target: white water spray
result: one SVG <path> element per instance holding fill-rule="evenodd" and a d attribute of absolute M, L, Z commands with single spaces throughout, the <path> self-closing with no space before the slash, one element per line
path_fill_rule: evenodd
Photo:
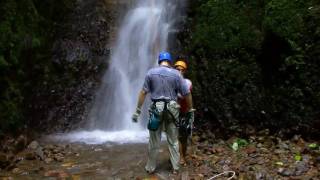
<path fill-rule="evenodd" d="M 94 134 L 88 135 L 89 132 L 83 133 L 77 133 L 81 136 L 88 136 L 92 139 L 96 133 L 96 138 L 102 138 L 111 141 L 109 138 L 101 137 L 101 131 L 93 131 L 96 130 L 108 131 L 102 136 L 108 136 L 108 132 L 113 133 L 118 132 L 129 132 L 126 134 L 122 134 L 122 136 L 139 137 L 140 140 L 132 140 L 141 142 L 141 136 L 137 135 L 132 135 L 132 132 L 146 134 L 146 120 L 147 108 L 144 108 L 144 112 L 138 124 L 132 123 L 131 116 L 135 110 L 138 94 L 142 87 L 146 73 L 149 69 L 157 64 L 157 57 L 160 51 L 168 50 L 168 38 L 171 30 L 173 31 L 175 22 L 179 16 L 178 7 L 186 0 L 137 0 L 134 8 L 128 12 L 123 22 L 118 35 L 118 39 L 112 55 L 108 69 L 103 78 L 102 84 L 96 95 L 95 103 L 89 115 L 89 128 Z M 85 142 L 85 138 L 76 138 L 76 134 L 72 134 L 72 139 L 80 139 Z M 115 141 L 119 140 L 115 137 Z"/>

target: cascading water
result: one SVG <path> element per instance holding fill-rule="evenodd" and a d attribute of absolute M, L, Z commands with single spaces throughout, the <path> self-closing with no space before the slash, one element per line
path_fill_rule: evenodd
<path fill-rule="evenodd" d="M 95 103 L 89 115 L 89 129 L 94 130 L 91 135 L 89 132 L 74 133 L 69 135 L 72 140 L 85 140 L 85 137 L 96 136 L 104 139 L 106 141 L 112 141 L 110 136 L 133 137 L 140 139 L 146 139 L 147 135 L 146 127 L 146 121 L 141 120 L 147 118 L 141 118 L 138 124 L 131 123 L 131 115 L 135 110 L 138 94 L 142 87 L 145 75 L 149 69 L 157 64 L 157 57 L 160 51 L 168 49 L 168 38 L 171 30 L 173 31 L 175 22 L 179 16 L 178 10 L 180 5 L 183 4 L 184 0 L 137 0 L 133 9 L 128 12 L 121 26 L 117 41 L 110 62 L 109 67 L 103 78 L 102 84 L 96 95 Z M 148 108 L 144 108 L 144 112 L 142 116 L 146 116 Z M 142 136 L 141 132 L 146 132 Z"/>

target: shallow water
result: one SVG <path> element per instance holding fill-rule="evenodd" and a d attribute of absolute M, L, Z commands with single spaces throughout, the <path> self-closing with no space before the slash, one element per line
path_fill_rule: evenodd
<path fill-rule="evenodd" d="M 35 160 L 21 160 L 12 171 L 6 172 L 0 172 L 0 179 L 64 179 L 135 179 L 151 177 L 143 170 L 147 160 L 147 143 L 115 144 L 109 143 L 97 145 L 98 144 L 92 145 L 81 143 L 60 143 L 56 146 L 51 143 L 61 151 L 56 153 L 64 154 L 64 158 L 61 162 L 55 161 L 48 163 L 39 159 Z M 168 161 L 169 157 L 166 144 L 163 142 L 159 155 L 159 164 L 156 176 L 166 179 L 174 176 L 170 173 L 171 169 Z M 48 140 L 40 142 L 44 148 L 50 141 Z"/>

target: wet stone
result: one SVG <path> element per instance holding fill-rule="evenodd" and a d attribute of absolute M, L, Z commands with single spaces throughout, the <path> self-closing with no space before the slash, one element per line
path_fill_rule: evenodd
<path fill-rule="evenodd" d="M 100 148 L 95 148 L 94 150 L 95 152 L 99 152 L 103 150 Z"/>
<path fill-rule="evenodd" d="M 316 157 L 316 163 L 319 164 L 320 164 L 320 156 Z"/>
<path fill-rule="evenodd" d="M 268 154 L 270 151 L 270 149 L 264 148 L 260 148 L 260 152 L 263 153 Z"/>
<path fill-rule="evenodd" d="M 309 165 L 305 162 L 301 161 L 297 163 L 296 168 L 295 175 L 298 176 L 299 176 L 305 173 L 309 170 Z"/>
<path fill-rule="evenodd" d="M 48 164 L 52 162 L 54 160 L 51 158 L 46 158 L 45 160 L 44 158 L 44 162 Z"/>
<path fill-rule="evenodd" d="M 251 154 L 256 152 L 257 151 L 255 147 L 251 146 L 250 146 L 246 148 L 245 151 L 247 154 Z"/>
<path fill-rule="evenodd" d="M 36 155 L 35 152 L 31 151 L 27 151 L 25 154 L 25 159 L 28 160 L 35 160 L 36 159 Z"/>
<path fill-rule="evenodd" d="M 311 158 L 309 155 L 303 155 L 302 157 L 302 161 L 305 162 L 309 162 Z"/>
<path fill-rule="evenodd" d="M 24 135 L 20 135 L 15 142 L 15 152 L 17 152 L 21 151 L 26 147 L 27 143 L 27 139 Z"/>
<path fill-rule="evenodd" d="M 60 149 L 56 148 L 51 151 L 55 154 L 58 154 L 60 151 Z"/>
<path fill-rule="evenodd" d="M 248 171 L 255 171 L 255 167 L 253 166 L 249 166 L 248 169 Z"/>
<path fill-rule="evenodd" d="M 248 171 L 248 167 L 247 166 L 242 164 L 239 168 L 239 171 L 242 172 L 247 172 Z"/>
<path fill-rule="evenodd" d="M 301 136 L 302 135 L 294 135 L 292 139 L 292 141 L 297 142 L 298 142 Z"/>
<path fill-rule="evenodd" d="M 265 163 L 265 160 L 262 158 L 258 158 L 257 160 L 257 164 L 261 165 Z"/>
<path fill-rule="evenodd" d="M 277 149 L 273 152 L 276 154 L 281 154 L 285 153 L 285 151 L 281 149 Z"/>
<path fill-rule="evenodd" d="M 3 168 L 7 167 L 9 164 L 10 164 L 8 155 L 3 153 L 0 153 L 0 169 Z"/>
<path fill-rule="evenodd" d="M 284 176 L 290 176 L 294 175 L 294 171 L 290 169 L 279 168 L 278 170 L 278 174 Z"/>
<path fill-rule="evenodd" d="M 265 179 L 266 176 L 264 172 L 259 172 L 255 173 L 255 176 L 256 180 L 261 180 Z"/>
<path fill-rule="evenodd" d="M 37 141 L 33 141 L 28 145 L 28 149 L 36 150 L 40 145 L 39 144 Z"/>
<path fill-rule="evenodd" d="M 35 152 L 40 159 L 43 160 L 44 160 L 44 152 L 43 152 L 41 147 L 40 147 L 38 148 L 37 148 Z"/>
<path fill-rule="evenodd" d="M 52 151 L 55 147 L 51 144 L 47 145 L 43 148 L 46 150 Z"/>
<path fill-rule="evenodd" d="M 24 172 L 22 170 L 18 168 L 14 168 L 12 171 L 13 174 L 20 174 Z"/>
<path fill-rule="evenodd" d="M 249 154 L 249 157 L 253 158 L 257 158 L 259 155 L 260 154 L 252 153 L 254 154 Z"/>
<path fill-rule="evenodd" d="M 59 155 L 55 155 L 57 156 L 54 156 L 54 160 L 59 161 L 57 162 L 62 162 L 64 159 L 64 157 Z"/>
<path fill-rule="evenodd" d="M 288 144 L 284 142 L 281 142 L 278 146 L 280 149 L 289 150 L 290 148 Z"/>
<path fill-rule="evenodd" d="M 1 165 L 7 162 L 8 160 L 7 154 L 3 153 L 0 153 L 0 168 L 1 166 Z"/>

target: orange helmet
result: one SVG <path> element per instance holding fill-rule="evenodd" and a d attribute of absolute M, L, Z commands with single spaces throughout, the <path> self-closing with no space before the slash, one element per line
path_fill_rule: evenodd
<path fill-rule="evenodd" d="M 174 65 L 175 67 L 179 66 L 186 70 L 187 69 L 187 65 L 186 62 L 182 61 L 183 60 L 178 60 Z"/>

